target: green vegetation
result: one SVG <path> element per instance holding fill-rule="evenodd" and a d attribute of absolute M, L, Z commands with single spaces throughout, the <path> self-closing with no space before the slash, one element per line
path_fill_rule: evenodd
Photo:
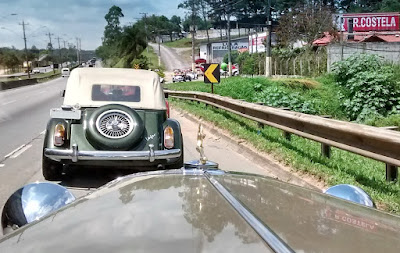
<path fill-rule="evenodd" d="M 147 49 L 148 49 L 148 53 L 147 50 L 144 50 L 141 55 L 147 58 L 148 60 L 148 67 L 151 69 L 166 69 L 161 61 L 161 67 L 157 64 L 159 63 L 158 59 L 158 56 L 152 47 L 148 46 Z"/>
<path fill-rule="evenodd" d="M 292 140 L 288 141 L 282 136 L 282 132 L 274 128 L 270 127 L 258 128 L 256 122 L 248 120 L 228 112 L 193 102 L 186 102 L 175 99 L 170 99 L 172 106 L 183 109 L 214 124 L 218 127 L 228 130 L 231 134 L 247 141 L 259 150 L 273 154 L 281 162 L 291 166 L 294 169 L 314 176 L 330 185 L 345 183 L 357 185 L 361 187 L 372 196 L 379 208 L 393 213 L 400 214 L 400 185 L 397 183 L 387 183 L 385 180 L 385 166 L 383 163 L 359 156 L 348 152 L 333 148 L 330 159 L 320 156 L 320 144 L 297 136 L 292 136 Z M 191 84 L 199 88 L 197 84 Z"/>
<path fill-rule="evenodd" d="M 262 77 L 252 78 L 234 77 L 220 80 L 222 84 L 214 85 L 214 92 L 219 95 L 231 97 L 235 99 L 243 99 L 249 102 L 262 102 L 269 106 L 280 107 L 286 107 L 292 110 L 311 114 L 324 115 L 331 115 L 336 118 L 341 119 L 347 119 L 341 107 L 339 92 L 342 88 L 335 83 L 332 76 L 326 76 L 315 80 L 309 79 L 267 79 Z M 178 83 L 165 85 L 168 89 L 179 90 L 188 90 L 195 91 L 210 92 L 210 86 L 201 82 L 183 83 Z"/>
<path fill-rule="evenodd" d="M 120 7 L 113 5 L 105 16 L 107 23 L 104 32 L 104 37 L 102 45 L 96 49 L 96 55 L 101 58 L 102 58 L 106 66 L 124 68 L 131 68 L 138 62 L 132 62 L 136 59 L 138 59 L 142 52 L 147 47 L 145 27 L 137 24 L 121 27 L 119 19 L 124 16 Z"/>
<path fill-rule="evenodd" d="M 333 69 L 337 83 L 345 88 L 341 92 L 341 96 L 344 100 L 343 104 L 344 110 L 349 118 L 361 122 L 368 120 L 372 117 L 381 118 L 385 117 L 389 115 L 394 115 L 400 113 L 400 93 L 399 89 L 400 83 L 396 80 L 393 67 L 385 64 L 379 56 L 366 54 L 356 54 L 343 61 L 334 64 Z"/>
<path fill-rule="evenodd" d="M 182 48 L 191 47 L 192 43 L 190 38 L 184 38 L 182 39 L 177 40 L 170 42 L 166 42 L 162 44 L 169 47 Z"/>

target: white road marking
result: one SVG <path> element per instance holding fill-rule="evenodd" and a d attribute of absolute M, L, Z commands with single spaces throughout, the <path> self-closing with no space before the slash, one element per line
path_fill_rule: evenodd
<path fill-rule="evenodd" d="M 40 133 L 40 135 L 44 135 L 46 133 L 46 129 L 44 130 Z"/>
<path fill-rule="evenodd" d="M 32 147 L 32 144 L 28 144 L 30 145 L 27 145 L 13 154 L 13 155 L 9 157 L 14 159 L 15 158 L 16 158 L 31 147 Z"/>
<path fill-rule="evenodd" d="M 40 91 L 42 92 L 38 92 L 37 95 L 40 94 L 47 92 L 45 91 Z"/>
<path fill-rule="evenodd" d="M 7 158 L 14 154 L 16 152 L 21 149 L 25 146 L 25 145 L 26 144 L 22 145 L 9 153 L 10 154 L 8 154 L 4 157 Z"/>
<path fill-rule="evenodd" d="M 6 165 L 4 164 L 0 164 L 0 168 L 4 167 Z"/>
<path fill-rule="evenodd" d="M 16 100 L 12 100 L 4 103 L 1 104 L 4 105 L 10 104 L 16 102 Z"/>

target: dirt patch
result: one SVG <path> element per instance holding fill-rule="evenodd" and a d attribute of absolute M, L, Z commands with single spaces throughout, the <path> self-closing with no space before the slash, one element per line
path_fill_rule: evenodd
<path fill-rule="evenodd" d="M 192 60 L 191 57 L 192 53 L 191 48 L 170 48 L 173 49 L 176 53 L 176 54 L 180 56 L 183 62 L 187 63 L 188 65 L 189 68 L 191 66 L 189 66 Z"/>

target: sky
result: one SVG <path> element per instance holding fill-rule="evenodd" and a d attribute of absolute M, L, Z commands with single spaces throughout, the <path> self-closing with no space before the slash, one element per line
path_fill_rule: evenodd
<path fill-rule="evenodd" d="M 164 15 L 169 18 L 174 15 L 185 17 L 185 11 L 177 8 L 178 4 L 183 0 L 61 0 L 0 0 L 0 47 L 9 47 L 13 46 L 19 49 L 24 48 L 22 21 L 29 24 L 26 27 L 27 47 L 30 48 L 34 45 L 38 48 L 45 48 L 49 40 L 49 36 L 45 34 L 51 33 L 53 47 L 58 48 L 58 36 L 62 48 L 64 43 L 76 43 L 76 37 L 81 38 L 81 47 L 85 50 L 93 50 L 101 45 L 101 40 L 106 22 L 104 18 L 111 6 L 115 5 L 119 6 L 122 10 L 124 17 L 120 19 L 122 25 L 131 23 L 142 17 L 141 13 L 148 13 L 148 15 Z"/>

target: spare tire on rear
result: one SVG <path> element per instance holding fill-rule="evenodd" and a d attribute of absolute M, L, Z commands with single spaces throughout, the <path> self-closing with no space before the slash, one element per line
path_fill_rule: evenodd
<path fill-rule="evenodd" d="M 87 127 L 85 131 L 86 137 L 91 144 L 98 149 L 107 150 L 128 150 L 136 144 L 143 138 L 144 124 L 141 118 L 135 110 L 123 105 L 111 104 L 97 108 L 87 120 Z"/>

